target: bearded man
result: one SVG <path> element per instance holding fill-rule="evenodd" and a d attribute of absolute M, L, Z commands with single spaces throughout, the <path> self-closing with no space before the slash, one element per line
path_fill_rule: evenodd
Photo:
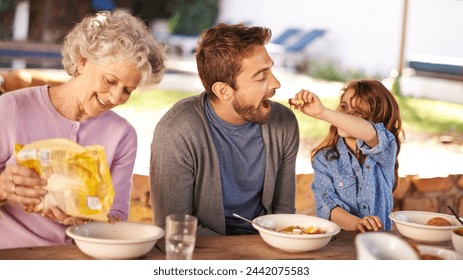
<path fill-rule="evenodd" d="M 281 85 L 272 72 L 273 61 L 265 48 L 271 37 L 271 30 L 263 27 L 250 27 L 240 24 L 234 25 L 220 24 L 203 32 L 196 50 L 198 73 L 205 90 L 202 94 L 184 99 L 176 103 L 162 118 L 155 129 L 151 146 L 150 189 L 155 224 L 165 227 L 165 216 L 175 213 L 191 214 L 198 218 L 198 234 L 205 235 L 209 234 L 232 235 L 257 233 L 251 224 L 234 217 L 233 213 L 252 219 L 258 216 L 275 213 L 295 213 L 295 166 L 299 143 L 299 130 L 296 118 L 290 109 L 270 99 Z"/>

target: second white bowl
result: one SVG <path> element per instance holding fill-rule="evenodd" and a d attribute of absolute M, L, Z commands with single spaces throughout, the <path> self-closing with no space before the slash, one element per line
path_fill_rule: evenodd
<path fill-rule="evenodd" d="M 293 252 L 301 252 L 317 250 L 328 244 L 332 237 L 340 232 L 340 227 L 336 224 L 328 220 L 313 216 L 297 214 L 272 214 L 258 217 L 253 220 L 253 225 L 259 232 L 264 241 L 269 245 L 284 251 Z M 325 233 L 317 234 L 303 234 L 305 235 L 283 233 L 277 231 L 290 226 L 298 226 L 306 228 L 311 227 L 318 227 Z M 264 226 L 272 225 L 276 230 L 269 229 L 264 227 Z"/>
<path fill-rule="evenodd" d="M 419 211 L 413 211 L 398 211 L 390 213 L 390 218 L 395 224 L 398 231 L 406 237 L 419 242 L 430 243 L 443 242 L 451 240 L 451 234 L 452 230 L 461 226 L 454 216 L 435 212 Z M 427 221 L 434 217 L 441 217 L 447 219 L 451 224 L 451 226 L 435 226 L 427 225 Z"/>

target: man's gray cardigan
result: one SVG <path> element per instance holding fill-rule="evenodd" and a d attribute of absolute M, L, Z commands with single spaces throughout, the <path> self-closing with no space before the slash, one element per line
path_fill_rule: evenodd
<path fill-rule="evenodd" d="M 164 115 L 155 128 L 151 148 L 150 184 L 152 204 L 155 224 L 165 227 L 165 218 L 168 214 L 177 213 L 187 213 L 196 216 L 199 221 L 198 234 L 218 234 L 225 235 L 226 230 L 222 196 L 221 178 L 218 159 L 204 109 L 206 93 L 186 98 L 178 102 Z M 299 132 L 297 120 L 290 109 L 276 102 L 271 102 L 271 109 L 268 122 L 262 125 L 262 135 L 266 150 L 266 166 L 262 200 L 262 204 L 267 214 L 278 213 L 295 213 L 295 196 L 296 180 L 295 167 L 297 154 L 299 146 Z"/>

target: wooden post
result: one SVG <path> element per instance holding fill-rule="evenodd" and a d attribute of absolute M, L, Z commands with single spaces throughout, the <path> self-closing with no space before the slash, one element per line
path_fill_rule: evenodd
<path fill-rule="evenodd" d="M 402 72 L 404 61 L 404 53 L 405 49 L 406 33 L 407 26 L 408 8 L 408 0 L 403 0 L 403 6 L 402 21 L 401 38 L 400 47 L 399 60 L 397 69 L 399 78 L 402 74 Z"/>

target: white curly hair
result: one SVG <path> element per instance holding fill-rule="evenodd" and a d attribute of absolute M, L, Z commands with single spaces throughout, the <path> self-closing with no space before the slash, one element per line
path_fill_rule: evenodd
<path fill-rule="evenodd" d="M 78 75 L 77 66 L 80 61 L 84 59 L 100 65 L 105 65 L 112 62 L 118 62 L 127 61 L 135 63 L 142 76 L 138 88 L 148 88 L 157 84 L 161 81 L 165 68 L 165 62 L 166 58 L 165 47 L 159 44 L 153 36 L 142 20 L 127 13 L 118 11 L 114 12 L 99 12 L 90 16 L 87 16 L 81 21 L 66 35 L 61 51 L 63 57 L 62 64 L 67 73 L 72 76 Z"/>

